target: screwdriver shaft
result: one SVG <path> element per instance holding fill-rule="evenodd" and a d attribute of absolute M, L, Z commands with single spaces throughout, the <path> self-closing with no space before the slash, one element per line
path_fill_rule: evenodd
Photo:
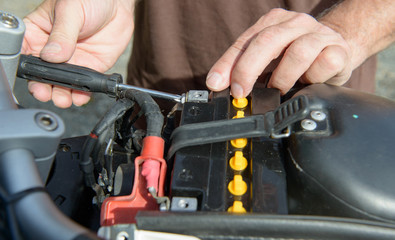
<path fill-rule="evenodd" d="M 180 102 L 182 101 L 182 97 L 181 95 L 168 93 L 155 90 L 148 89 L 140 87 L 138 87 L 130 85 L 122 84 L 117 84 L 118 90 L 126 90 L 131 89 L 136 90 L 147 93 L 153 97 L 155 97 L 163 99 L 167 99 L 172 100 L 176 102 Z"/>

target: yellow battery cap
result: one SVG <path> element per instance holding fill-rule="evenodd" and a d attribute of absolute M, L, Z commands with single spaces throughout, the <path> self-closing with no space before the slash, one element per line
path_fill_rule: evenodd
<path fill-rule="evenodd" d="M 234 201 L 233 205 L 229 207 L 227 211 L 229 212 L 240 213 L 246 213 L 246 209 L 243 207 L 243 203 L 240 201 Z"/>
<path fill-rule="evenodd" d="M 248 105 L 248 101 L 247 98 L 242 98 L 236 99 L 237 98 L 233 99 L 232 103 L 234 107 L 241 109 L 246 107 Z"/>
<path fill-rule="evenodd" d="M 233 117 L 233 119 L 238 118 L 244 118 L 244 111 L 239 110 L 238 112 L 237 110 L 237 115 Z"/>
<path fill-rule="evenodd" d="M 245 138 L 238 138 L 240 139 L 235 139 L 231 140 L 231 145 L 236 148 L 244 148 L 247 144 L 247 139 Z"/>
<path fill-rule="evenodd" d="M 243 195 L 247 190 L 247 186 L 246 182 L 244 182 L 241 175 L 234 175 L 234 179 L 228 184 L 228 189 L 233 195 L 238 196 Z"/>
<path fill-rule="evenodd" d="M 241 151 L 236 151 L 234 156 L 231 158 L 229 163 L 232 169 L 236 171 L 240 171 L 244 170 L 247 166 L 248 164 L 247 159 L 243 156 L 243 152 Z"/>

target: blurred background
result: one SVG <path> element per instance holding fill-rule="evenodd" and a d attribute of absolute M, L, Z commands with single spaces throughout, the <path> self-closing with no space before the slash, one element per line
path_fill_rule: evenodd
<path fill-rule="evenodd" d="M 26 108 L 40 108 L 47 109 L 56 113 L 62 117 L 66 126 L 65 138 L 74 136 L 87 135 L 91 131 L 98 120 L 112 104 L 113 100 L 102 94 L 93 94 L 92 99 L 87 105 L 80 107 L 72 107 L 69 109 L 60 109 L 54 106 L 52 102 L 42 103 L 34 99 L 28 92 L 26 81 L 18 79 L 15 86 L 14 93 L 18 99 L 20 104 Z M 376 94 L 390 99 L 395 100 L 395 44 L 378 54 L 378 70 L 376 74 Z M 22 18 L 37 7 L 43 0 L 0 0 L 0 10 L 10 13 Z M 131 42 L 128 47 L 113 68 L 109 69 L 108 73 L 119 73 L 123 75 L 124 79 L 126 78 L 128 61 L 131 51 Z"/>

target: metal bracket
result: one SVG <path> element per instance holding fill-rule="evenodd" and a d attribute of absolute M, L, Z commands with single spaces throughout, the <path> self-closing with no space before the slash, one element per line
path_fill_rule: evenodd
<path fill-rule="evenodd" d="M 0 11 L 0 61 L 2 62 L 6 76 L 12 89 L 13 89 L 15 81 L 15 74 L 17 69 L 21 47 L 25 30 L 25 26 L 22 20 L 14 15 L 10 14 Z"/>
<path fill-rule="evenodd" d="M 98 229 L 98 236 L 104 239 L 111 239 L 120 240 L 131 239 L 131 240 L 135 239 L 135 231 L 137 230 L 136 225 L 132 224 L 116 224 L 118 225 L 108 226 L 104 226 Z"/>
<path fill-rule="evenodd" d="M 171 211 L 178 212 L 193 212 L 197 211 L 198 206 L 198 202 L 197 198 L 189 197 L 173 197 L 171 203 Z"/>
<path fill-rule="evenodd" d="M 154 187 L 149 187 L 148 190 L 149 192 L 155 200 L 156 200 L 159 205 L 159 209 L 162 211 L 168 211 L 170 208 L 170 199 L 166 196 L 161 197 L 157 196 L 157 193 Z"/>
<path fill-rule="evenodd" d="M 19 148 L 27 149 L 31 151 L 36 159 L 37 164 L 42 178 L 45 181 L 52 165 L 52 161 L 58 147 L 59 142 L 65 130 L 63 122 L 57 115 L 48 111 L 33 109 L 24 109 L 20 110 L 10 110 L 0 111 L 2 117 L 0 119 L 0 153 L 4 152 L 11 149 Z"/>
<path fill-rule="evenodd" d="M 208 91 L 202 90 L 191 90 L 189 91 L 188 91 L 185 97 L 185 102 L 201 102 L 205 103 L 209 101 L 208 100 L 209 95 Z"/>

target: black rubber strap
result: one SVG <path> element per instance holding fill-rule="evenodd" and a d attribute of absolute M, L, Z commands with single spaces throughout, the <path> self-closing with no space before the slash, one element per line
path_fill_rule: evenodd
<path fill-rule="evenodd" d="M 263 115 L 256 115 L 235 119 L 229 119 L 214 121 L 189 124 L 183 125 L 174 130 L 171 137 L 172 141 L 172 144 L 168 152 L 167 158 L 169 159 L 179 150 L 185 147 L 193 146 L 226 141 L 239 138 L 267 137 L 280 132 L 288 126 L 306 117 L 310 111 L 308 98 L 304 95 L 300 95 L 283 103 L 276 109 Z"/>

